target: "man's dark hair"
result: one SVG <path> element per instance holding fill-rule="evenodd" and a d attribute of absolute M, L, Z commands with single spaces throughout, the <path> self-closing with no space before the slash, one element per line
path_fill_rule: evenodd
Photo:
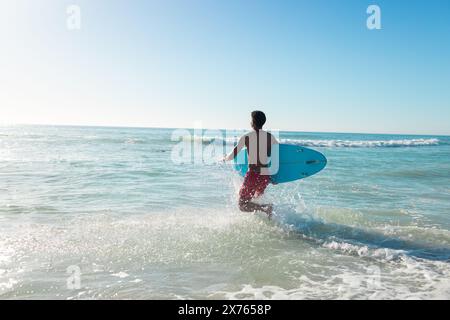
<path fill-rule="evenodd" d="M 266 122 L 266 118 L 265 114 L 261 111 L 253 111 L 251 114 L 253 124 L 257 129 L 261 129 L 265 123 Z"/>

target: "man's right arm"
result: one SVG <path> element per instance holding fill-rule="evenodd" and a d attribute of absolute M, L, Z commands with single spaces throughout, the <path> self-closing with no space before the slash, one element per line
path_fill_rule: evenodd
<path fill-rule="evenodd" d="M 236 145 L 231 153 L 226 156 L 225 156 L 223 160 L 226 161 L 228 161 L 233 160 L 242 149 L 245 145 L 245 137 L 247 136 L 242 136 L 239 140 L 237 145 Z"/>

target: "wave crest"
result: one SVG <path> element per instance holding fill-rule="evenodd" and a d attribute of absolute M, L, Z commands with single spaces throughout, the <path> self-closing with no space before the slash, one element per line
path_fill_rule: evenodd
<path fill-rule="evenodd" d="M 340 147 L 359 148 L 368 147 L 366 148 L 383 147 L 411 147 L 432 146 L 436 146 L 441 144 L 441 140 L 434 138 L 428 139 L 410 139 L 388 140 L 308 140 L 286 139 L 282 139 L 283 142 L 292 144 L 315 147 Z"/>
<path fill-rule="evenodd" d="M 282 143 L 298 145 L 309 147 L 340 148 L 370 148 L 403 147 L 417 147 L 436 146 L 449 144 L 436 138 L 399 139 L 383 140 L 358 140 L 320 139 L 316 140 L 312 139 L 295 139 L 283 138 L 278 140 Z M 185 136 L 181 139 L 184 141 L 192 141 L 195 143 L 200 143 L 205 144 L 216 143 L 223 144 L 221 143 L 232 144 L 237 143 L 238 137 L 207 136 Z"/>

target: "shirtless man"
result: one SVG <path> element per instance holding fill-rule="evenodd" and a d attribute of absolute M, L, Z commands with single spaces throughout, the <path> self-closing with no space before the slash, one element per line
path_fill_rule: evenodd
<path fill-rule="evenodd" d="M 279 143 L 273 135 L 267 132 L 262 129 L 266 121 L 266 115 L 261 111 L 253 111 L 251 114 L 252 119 L 251 124 L 253 131 L 246 134 L 240 138 L 238 143 L 230 154 L 224 157 L 224 161 L 229 161 L 234 159 L 244 146 L 247 147 L 249 168 L 245 176 L 244 181 L 239 193 L 239 207 L 241 211 L 248 212 L 263 211 L 270 217 L 272 213 L 272 204 L 265 204 L 261 205 L 253 202 L 251 200 L 263 194 L 266 188 L 271 181 L 271 178 L 264 168 L 268 168 L 269 158 L 271 155 L 272 145 Z"/>

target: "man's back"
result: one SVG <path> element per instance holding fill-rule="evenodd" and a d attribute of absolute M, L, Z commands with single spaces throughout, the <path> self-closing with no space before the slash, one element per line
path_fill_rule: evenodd
<path fill-rule="evenodd" d="M 239 144 L 245 145 L 246 149 L 247 147 L 248 157 L 249 169 L 259 172 L 261 167 L 267 167 L 271 153 L 272 149 L 272 145 L 278 143 L 274 136 L 268 132 L 261 129 L 259 130 L 255 130 L 246 134 L 240 139 Z"/>

